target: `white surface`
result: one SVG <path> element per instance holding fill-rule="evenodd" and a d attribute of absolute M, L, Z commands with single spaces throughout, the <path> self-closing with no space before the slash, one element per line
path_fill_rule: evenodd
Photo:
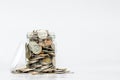
<path fill-rule="evenodd" d="M 45 79 L 52 80 L 70 80 L 70 76 L 72 80 L 120 80 L 120 25 L 120 1 L 118 0 L 18 0 L 0 0 L 0 38 L 1 36 L 0 45 L 0 64 L 1 62 L 0 71 L 0 78 L 4 80 L 27 80 L 25 79 L 32 80 L 36 79 L 35 80 L 43 78 L 45 80 Z M 25 41 L 26 37 L 26 33 L 31 31 L 34 29 L 39 29 L 44 28 L 45 25 L 45 28 L 52 31 L 56 33 L 57 51 L 57 66 L 62 67 L 66 67 L 70 69 L 71 71 L 76 72 L 72 75 L 56 75 L 48 75 L 48 77 L 40 75 L 37 79 L 35 76 L 23 75 L 14 75 L 9 72 L 9 68 L 11 63 L 13 59 L 14 53 L 16 51 L 17 47 L 21 41 Z"/>

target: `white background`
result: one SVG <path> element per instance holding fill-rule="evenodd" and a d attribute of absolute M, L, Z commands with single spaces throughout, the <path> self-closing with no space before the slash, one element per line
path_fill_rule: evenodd
<path fill-rule="evenodd" d="M 0 0 L 0 55 L 0 78 L 4 80 L 58 80 L 112 80 L 120 80 L 120 1 L 118 0 Z M 40 75 L 36 77 L 34 76 L 15 75 L 10 73 L 9 68 L 10 70 L 10 65 L 13 59 L 13 57 L 18 46 L 21 41 L 25 41 L 27 32 L 29 32 L 33 30 L 34 29 L 42 29 L 40 28 L 45 28 L 52 31 L 56 33 L 57 53 L 56 52 L 57 58 L 57 66 L 60 67 L 65 67 L 71 70 L 75 74 L 61 75 L 46 75 Z"/>

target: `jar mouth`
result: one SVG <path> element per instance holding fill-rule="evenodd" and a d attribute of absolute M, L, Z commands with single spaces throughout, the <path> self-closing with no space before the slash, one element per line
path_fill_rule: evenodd
<path fill-rule="evenodd" d="M 34 40 L 39 39 L 40 41 L 46 39 L 50 39 L 54 40 L 55 38 L 55 34 L 51 32 L 50 32 L 47 30 L 43 30 L 39 29 L 41 30 L 35 30 L 31 32 L 27 33 L 27 38 L 31 40 Z"/>

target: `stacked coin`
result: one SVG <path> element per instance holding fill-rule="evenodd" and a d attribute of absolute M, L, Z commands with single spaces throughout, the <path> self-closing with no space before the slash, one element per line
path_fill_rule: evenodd
<path fill-rule="evenodd" d="M 33 74 L 44 73 L 65 73 L 67 72 L 66 69 L 59 69 L 55 67 L 55 46 L 53 42 L 53 36 L 55 35 L 51 35 L 48 31 L 49 30 L 43 30 L 39 29 L 41 30 L 35 30 L 32 32 L 28 34 L 27 35 L 27 36 L 29 40 L 29 42 L 25 44 L 26 58 L 27 63 L 25 68 L 18 69 L 17 68 L 15 72 L 18 73 L 29 73 Z"/>

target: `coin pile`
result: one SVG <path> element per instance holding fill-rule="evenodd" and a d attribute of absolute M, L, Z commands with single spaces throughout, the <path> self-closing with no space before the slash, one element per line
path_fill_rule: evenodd
<path fill-rule="evenodd" d="M 52 35 L 47 31 L 49 30 L 43 30 L 39 29 L 41 30 L 33 30 L 33 32 L 32 32 L 28 34 L 27 33 L 27 37 L 29 41 L 29 42 L 25 44 L 26 57 L 26 61 L 27 63 L 25 68 L 16 69 L 16 70 L 12 72 L 14 73 L 30 73 L 34 75 L 34 74 L 45 73 L 56 73 L 58 74 L 65 73 L 69 72 L 65 69 L 60 69 L 56 68 L 55 63 L 55 46 L 53 41 L 54 37 L 54 35 Z"/>

